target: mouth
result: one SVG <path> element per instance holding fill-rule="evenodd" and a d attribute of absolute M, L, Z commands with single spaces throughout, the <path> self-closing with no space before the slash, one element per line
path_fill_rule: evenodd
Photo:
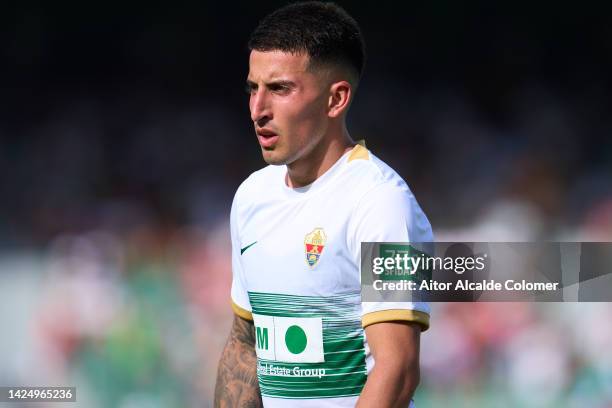
<path fill-rule="evenodd" d="M 274 146 L 277 142 L 279 138 L 278 134 L 275 133 L 267 129 L 260 129 L 256 131 L 258 140 L 261 147 L 266 148 L 270 148 Z"/>

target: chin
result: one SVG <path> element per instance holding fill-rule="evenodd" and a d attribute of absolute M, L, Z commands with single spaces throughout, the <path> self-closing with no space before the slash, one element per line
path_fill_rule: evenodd
<path fill-rule="evenodd" d="M 283 165 L 287 164 L 287 158 L 285 157 L 279 156 L 277 152 L 271 151 L 269 151 L 262 149 L 262 153 L 264 161 L 268 164 L 271 165 Z"/>

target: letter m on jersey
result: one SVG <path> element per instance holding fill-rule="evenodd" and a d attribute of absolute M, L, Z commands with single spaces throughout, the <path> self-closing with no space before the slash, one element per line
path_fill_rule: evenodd
<path fill-rule="evenodd" d="M 268 329 L 267 327 L 261 328 L 263 327 L 256 327 L 256 334 L 257 348 L 260 349 L 264 350 L 268 350 Z"/>

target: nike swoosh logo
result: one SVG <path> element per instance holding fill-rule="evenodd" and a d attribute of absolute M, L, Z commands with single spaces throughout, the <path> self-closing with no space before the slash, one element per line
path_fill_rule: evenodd
<path fill-rule="evenodd" d="M 256 241 L 252 243 L 243 248 L 242 248 L 240 253 L 241 255 L 248 249 L 252 246 L 256 244 L 259 241 Z"/>

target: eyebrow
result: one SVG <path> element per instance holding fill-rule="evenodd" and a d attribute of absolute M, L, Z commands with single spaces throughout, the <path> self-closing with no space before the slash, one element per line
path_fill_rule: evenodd
<path fill-rule="evenodd" d="M 277 87 L 281 87 L 294 88 L 296 87 L 296 83 L 292 81 L 288 80 L 274 80 L 269 82 L 265 82 L 265 86 L 270 89 L 270 88 Z M 258 87 L 256 83 L 252 81 L 247 79 L 246 82 L 246 87 L 249 89 L 254 89 Z"/>

